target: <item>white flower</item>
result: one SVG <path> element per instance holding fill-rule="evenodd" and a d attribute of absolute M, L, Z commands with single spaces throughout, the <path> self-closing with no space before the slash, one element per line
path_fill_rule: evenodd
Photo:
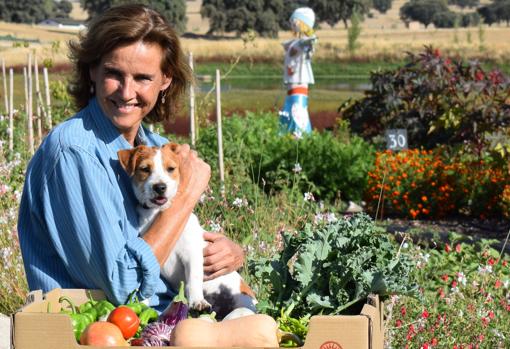
<path fill-rule="evenodd" d="M 312 193 L 311 192 L 308 192 L 304 193 L 304 200 L 307 201 L 311 201 L 311 202 L 315 201 L 315 199 Z"/>
<path fill-rule="evenodd" d="M 485 266 L 479 266 L 478 268 L 478 272 L 481 274 L 488 274 L 492 273 L 492 267 L 491 265 L 487 265 Z"/>
<path fill-rule="evenodd" d="M 324 218 L 323 214 L 321 213 L 317 213 L 314 217 L 314 224 L 316 225 L 322 222 L 323 222 Z"/>
<path fill-rule="evenodd" d="M 334 213 L 326 213 L 326 214 L 325 218 L 328 223 L 333 223 L 337 221 L 338 220 Z"/>
<path fill-rule="evenodd" d="M 295 163 L 293 168 L 293 172 L 296 173 L 300 173 L 302 170 L 302 168 L 300 164 L 299 163 Z"/>
<path fill-rule="evenodd" d="M 457 274 L 457 278 L 458 282 L 462 284 L 464 286 L 466 285 L 467 281 L 467 279 L 463 272 L 458 272 Z"/>
<path fill-rule="evenodd" d="M 210 224 L 210 228 L 211 232 L 220 232 L 222 230 L 220 225 L 219 224 L 215 222 L 211 222 Z"/>
<path fill-rule="evenodd" d="M 239 207 L 247 206 L 247 202 L 246 199 L 238 198 L 236 198 L 232 203 L 233 206 L 237 207 L 241 208 Z"/>
<path fill-rule="evenodd" d="M 6 193 L 10 190 L 10 187 L 9 186 L 5 184 L 1 184 L 0 187 L 0 195 L 4 195 Z"/>

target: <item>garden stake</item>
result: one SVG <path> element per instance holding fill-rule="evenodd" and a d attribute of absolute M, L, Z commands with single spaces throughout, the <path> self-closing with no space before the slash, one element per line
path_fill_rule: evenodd
<path fill-rule="evenodd" d="M 191 143 L 192 147 L 195 147 L 195 95 L 194 86 L 192 82 L 189 87 L 190 109 L 190 133 Z M 191 51 L 189 54 L 189 64 L 190 68 L 193 72 L 194 69 L 193 64 L 193 54 Z"/>
<path fill-rule="evenodd" d="M 43 69 L 43 73 L 45 89 L 46 103 L 47 117 L 46 121 L 48 129 L 52 129 L 52 122 L 51 107 L 50 94 L 49 87 L 48 70 L 45 66 Z"/>
<path fill-rule="evenodd" d="M 384 184 L 386 175 L 388 168 L 386 165 L 385 172 L 384 170 L 381 186 L 381 190 L 379 196 L 376 212 L 375 216 L 375 220 L 377 220 L 379 210 L 380 204 L 381 206 L 381 215 L 380 219 L 382 220 L 383 214 L 383 205 L 381 205 L 383 202 L 383 198 Z"/>
<path fill-rule="evenodd" d="M 13 74 L 13 68 L 10 68 L 9 71 L 9 151 L 12 155 L 13 149 L 13 136 L 14 132 L 13 113 L 13 79 L 14 81 Z"/>
<path fill-rule="evenodd" d="M 36 104 L 36 110 L 37 124 L 38 142 L 39 145 L 42 141 L 42 121 L 41 104 L 39 103 L 39 99 L 38 97 L 40 94 L 39 77 L 37 56 L 35 56 L 34 59 L 34 70 L 35 82 Z"/>
<path fill-rule="evenodd" d="M 32 79 L 32 55 L 30 52 L 28 56 L 27 81 L 27 89 L 28 95 L 27 106 L 28 124 L 29 142 L 29 146 L 30 154 L 33 155 L 35 150 L 34 143 L 33 117 L 33 109 L 32 111 L 33 105 L 32 92 L 33 88 Z"/>
<path fill-rule="evenodd" d="M 221 188 L 220 192 L 223 198 L 225 195 L 224 184 L 225 186 L 223 155 L 222 133 L 221 110 L 221 92 L 220 73 L 219 69 L 216 69 L 216 110 L 217 128 L 218 150 L 219 167 Z"/>
<path fill-rule="evenodd" d="M 5 61 L 6 60 L 2 59 L 2 69 L 3 87 L 4 94 L 5 108 L 5 113 L 7 114 L 9 111 L 9 107 L 7 91 L 6 71 L 5 68 Z"/>

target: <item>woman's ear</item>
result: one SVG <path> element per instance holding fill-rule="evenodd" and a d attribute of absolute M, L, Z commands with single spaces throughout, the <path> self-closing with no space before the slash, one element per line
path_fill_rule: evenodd
<path fill-rule="evenodd" d="M 97 74 L 98 70 L 97 66 L 94 66 L 89 68 L 89 75 L 92 82 L 95 83 L 97 80 Z"/>
<path fill-rule="evenodd" d="M 169 77 L 165 75 L 163 81 L 163 83 L 160 89 L 160 91 L 163 91 L 167 89 L 170 85 L 172 81 L 172 77 Z"/>

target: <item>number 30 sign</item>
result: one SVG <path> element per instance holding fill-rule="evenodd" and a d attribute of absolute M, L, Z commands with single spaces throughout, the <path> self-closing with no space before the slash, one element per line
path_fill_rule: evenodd
<path fill-rule="evenodd" d="M 390 130 L 386 130 L 386 137 L 387 149 L 394 150 L 401 150 L 408 149 L 408 147 L 407 130 L 403 129 L 388 129 Z"/>

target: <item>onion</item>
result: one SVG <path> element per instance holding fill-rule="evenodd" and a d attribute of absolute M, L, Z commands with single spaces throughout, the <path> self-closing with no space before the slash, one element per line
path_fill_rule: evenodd
<path fill-rule="evenodd" d="M 141 334 L 141 338 L 143 339 L 143 345 L 146 346 L 157 346 L 157 345 L 161 346 L 163 344 L 156 344 L 159 343 L 167 343 L 163 345 L 168 345 L 170 339 L 170 335 L 173 329 L 173 327 L 166 324 L 162 322 L 152 322 L 147 325 L 143 330 Z"/>

